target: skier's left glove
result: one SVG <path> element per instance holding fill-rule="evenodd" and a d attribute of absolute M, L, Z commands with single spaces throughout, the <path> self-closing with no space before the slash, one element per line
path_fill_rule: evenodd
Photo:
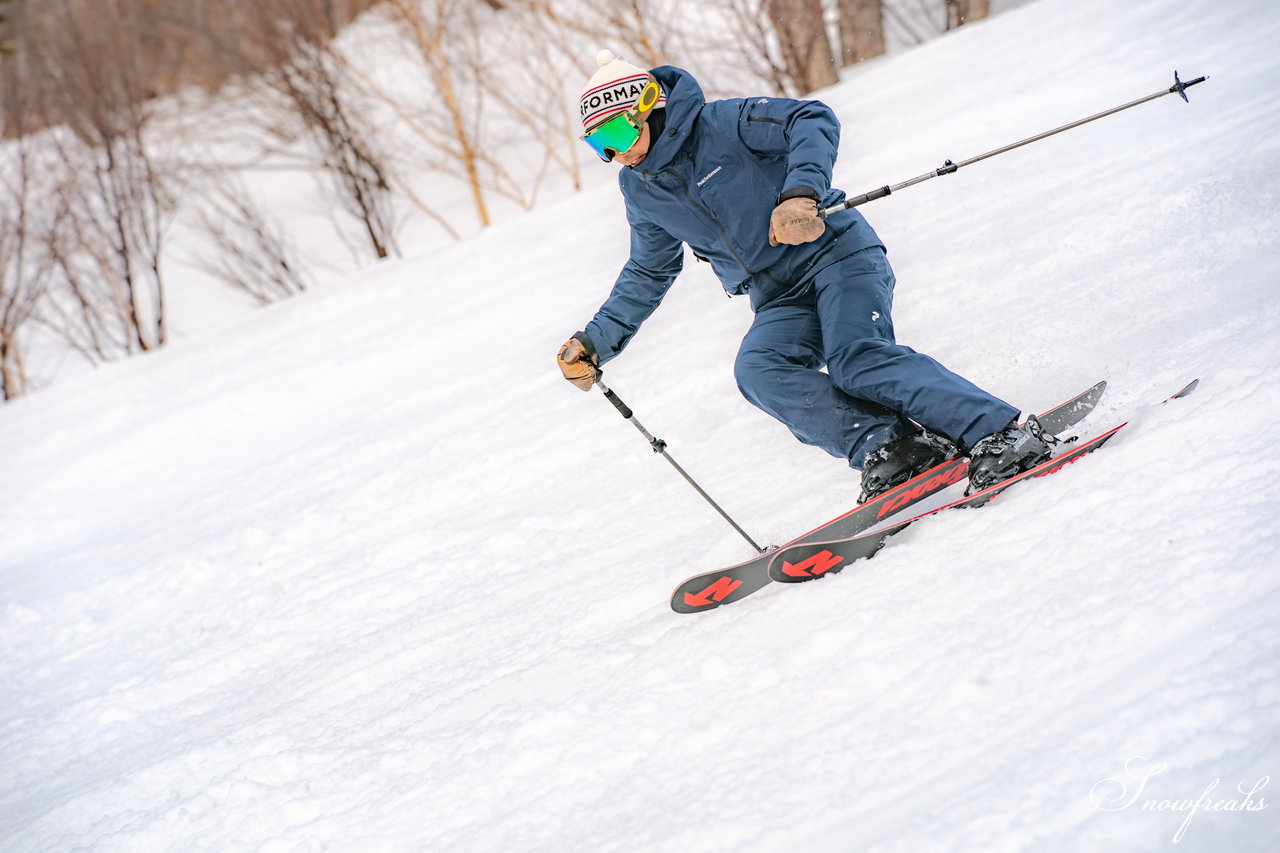
<path fill-rule="evenodd" d="M 585 334 L 581 333 L 563 344 L 558 353 L 557 362 L 565 379 L 584 391 L 589 391 L 594 384 L 597 372 L 595 367 L 598 363 L 599 359 Z"/>
<path fill-rule="evenodd" d="M 782 193 L 783 199 L 773 210 L 770 219 L 769 239 L 770 245 L 775 246 L 779 244 L 797 245 L 817 240 L 825 231 L 825 221 L 818 216 L 818 204 L 815 191 L 805 188 L 798 189 Z M 787 198 L 792 193 L 806 192 L 805 195 L 793 195 Z"/>

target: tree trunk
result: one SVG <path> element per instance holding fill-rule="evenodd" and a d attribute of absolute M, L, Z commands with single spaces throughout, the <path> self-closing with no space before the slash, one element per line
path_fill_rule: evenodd
<path fill-rule="evenodd" d="M 27 391 L 27 379 L 21 353 L 21 349 L 16 340 L 12 339 L 9 335 L 0 330 L 0 400 L 11 400 L 24 395 Z"/>
<path fill-rule="evenodd" d="M 881 55 L 885 51 L 882 9 L 883 0 L 839 0 L 838 8 L 842 66 L 849 66 L 859 61 Z"/>
<path fill-rule="evenodd" d="M 462 100 L 454 85 L 454 72 L 449 54 L 445 49 L 449 19 L 442 8 L 438 10 L 433 25 L 429 26 L 418 0 L 397 0 L 392 6 L 398 20 L 408 28 L 414 43 L 449 116 L 453 140 L 457 146 L 455 156 L 465 171 L 475 207 L 482 227 L 491 225 L 481 174 L 480 151 L 470 130 Z"/>
<path fill-rule="evenodd" d="M 782 55 L 788 75 L 801 94 L 834 84 L 838 80 L 835 62 L 824 25 L 821 0 L 765 0 L 765 9 L 778 35 Z"/>
<path fill-rule="evenodd" d="M 947 29 L 953 29 L 962 25 L 988 16 L 990 11 L 990 0 L 946 0 L 948 22 Z"/>

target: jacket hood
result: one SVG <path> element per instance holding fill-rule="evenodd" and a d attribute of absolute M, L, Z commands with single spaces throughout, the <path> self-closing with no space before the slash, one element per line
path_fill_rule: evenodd
<path fill-rule="evenodd" d="M 666 97 L 665 124 L 661 137 L 651 141 L 649 153 L 636 170 L 644 172 L 657 172 L 667 167 L 690 137 L 694 125 L 706 102 L 703 91 L 694 77 L 686 71 L 672 66 L 661 66 L 652 70 L 654 76 L 664 88 Z"/>

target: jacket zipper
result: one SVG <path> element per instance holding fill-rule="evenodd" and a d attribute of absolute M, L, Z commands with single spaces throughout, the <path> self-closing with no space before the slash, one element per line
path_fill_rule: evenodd
<path fill-rule="evenodd" d="M 737 251 L 730 238 L 727 230 L 713 212 L 701 204 L 693 195 L 688 183 L 676 169 L 672 169 L 671 173 L 682 185 L 686 197 L 693 207 L 705 215 L 716 227 L 722 235 L 724 243 L 735 259 L 748 275 L 752 276 L 758 274 L 749 268 L 742 257 Z"/>

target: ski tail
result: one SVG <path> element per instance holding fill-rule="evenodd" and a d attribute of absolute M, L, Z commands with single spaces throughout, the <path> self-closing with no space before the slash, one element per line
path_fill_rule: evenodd
<path fill-rule="evenodd" d="M 1064 431 L 1080 423 L 1097 405 L 1107 388 L 1107 382 L 1103 380 L 1072 398 L 1036 416 L 1041 425 L 1052 434 Z"/>

